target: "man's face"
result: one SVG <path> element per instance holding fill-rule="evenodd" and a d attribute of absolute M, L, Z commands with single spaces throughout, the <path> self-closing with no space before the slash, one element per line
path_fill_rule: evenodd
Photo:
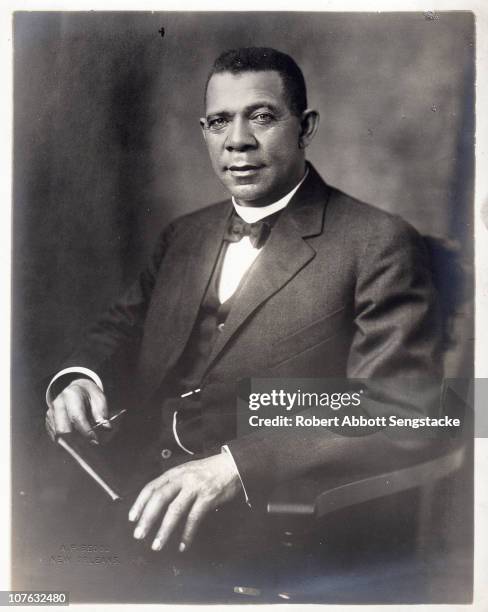
<path fill-rule="evenodd" d="M 282 80 L 278 72 L 272 71 L 234 73 L 226 72 L 213 75 L 209 82 L 206 97 L 206 117 L 201 122 L 212 165 L 218 177 L 241 205 L 264 206 L 279 199 L 292 189 L 303 176 L 305 166 L 304 151 L 299 147 L 300 119 L 291 113 L 284 97 Z"/>

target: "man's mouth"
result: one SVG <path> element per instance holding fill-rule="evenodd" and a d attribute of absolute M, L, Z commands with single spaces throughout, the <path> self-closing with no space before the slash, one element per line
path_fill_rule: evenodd
<path fill-rule="evenodd" d="M 227 166 L 227 170 L 234 176 L 246 176 L 254 173 L 258 171 L 263 166 L 248 164 L 235 164 Z"/>

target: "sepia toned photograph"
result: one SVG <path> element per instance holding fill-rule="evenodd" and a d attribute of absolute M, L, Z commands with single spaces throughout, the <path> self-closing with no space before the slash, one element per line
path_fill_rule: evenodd
<path fill-rule="evenodd" d="M 476 19 L 469 11 L 383 13 L 259 12 L 16 12 L 13 19 L 14 81 L 12 310 L 12 588 L 18 591 L 66 593 L 71 603 L 161 603 L 470 604 L 473 596 L 474 159 Z"/>

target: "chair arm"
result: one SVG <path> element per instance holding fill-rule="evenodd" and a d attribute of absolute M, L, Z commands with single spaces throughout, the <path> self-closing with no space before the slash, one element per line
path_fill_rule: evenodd
<path fill-rule="evenodd" d="M 453 473 L 461 467 L 465 453 L 465 444 L 458 446 L 446 453 L 410 466 L 349 481 L 328 483 L 315 479 L 307 479 L 286 483 L 274 490 L 267 504 L 267 512 L 274 515 L 311 516 L 319 518 L 337 510 L 425 485 L 441 479 Z"/>

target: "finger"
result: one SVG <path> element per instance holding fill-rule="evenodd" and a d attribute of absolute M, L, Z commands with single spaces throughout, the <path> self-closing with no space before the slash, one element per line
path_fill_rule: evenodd
<path fill-rule="evenodd" d="M 106 399 L 104 393 L 95 385 L 89 387 L 90 388 L 88 392 L 90 397 L 91 411 L 94 420 L 97 424 L 100 423 L 104 427 L 108 429 L 113 429 L 108 419 L 108 409 Z"/>
<path fill-rule="evenodd" d="M 67 411 L 70 419 L 76 429 L 93 443 L 98 444 L 97 436 L 90 425 L 86 415 L 85 400 L 83 391 L 79 387 L 75 386 L 69 386 L 63 393 L 67 407 Z"/>
<path fill-rule="evenodd" d="M 210 509 L 210 505 L 208 503 L 196 501 L 188 514 L 185 526 L 181 537 L 181 541 L 179 547 L 179 551 L 183 552 L 188 549 L 191 545 L 202 521 Z"/>
<path fill-rule="evenodd" d="M 169 505 L 162 521 L 161 525 L 151 546 L 152 550 L 158 551 L 161 550 L 179 523 L 187 514 L 192 505 L 194 499 L 194 495 L 187 495 L 180 493 Z"/>
<path fill-rule="evenodd" d="M 59 395 L 53 402 L 52 409 L 53 407 L 53 412 L 54 424 L 56 433 L 60 434 L 64 433 L 68 433 L 72 431 L 71 423 L 67 412 L 64 400 L 62 395 Z"/>
<path fill-rule="evenodd" d="M 154 492 L 161 486 L 165 484 L 166 480 L 164 475 L 147 484 L 141 491 L 131 508 L 128 515 L 129 521 L 134 522 L 138 520 L 146 504 L 149 500 Z"/>
<path fill-rule="evenodd" d="M 49 420 L 46 414 L 45 423 L 46 429 L 49 436 L 54 443 L 55 440 L 55 431 L 52 424 Z"/>
<path fill-rule="evenodd" d="M 49 408 L 47 411 L 45 416 L 46 422 L 50 424 L 51 428 L 55 430 L 55 425 L 54 412 L 52 408 Z"/>
<path fill-rule="evenodd" d="M 168 483 L 157 489 L 147 502 L 142 512 L 136 528 L 134 531 L 134 537 L 137 539 L 143 539 L 155 523 L 169 503 L 178 495 L 179 487 Z"/>

